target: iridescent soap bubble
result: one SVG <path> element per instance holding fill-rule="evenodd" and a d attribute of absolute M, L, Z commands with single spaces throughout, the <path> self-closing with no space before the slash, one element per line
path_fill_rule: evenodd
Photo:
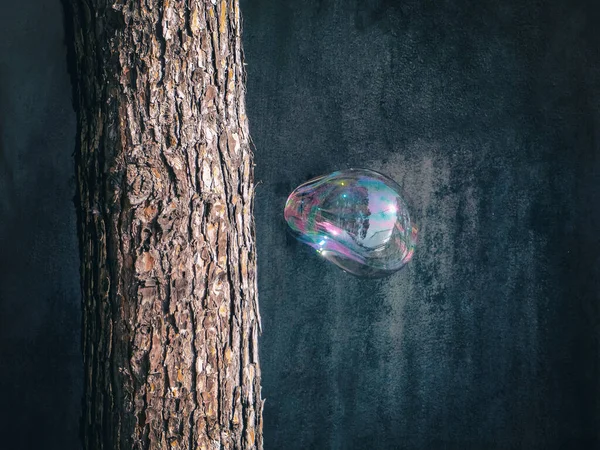
<path fill-rule="evenodd" d="M 297 238 L 301 241 L 316 249 L 319 254 L 342 269 L 355 275 L 365 277 L 380 277 L 388 275 L 400 269 L 412 258 L 417 238 L 417 228 L 411 221 L 407 206 L 400 194 L 400 187 L 391 179 L 379 173 L 366 169 L 349 169 L 318 177 L 301 185 L 290 194 L 285 206 L 284 217 Z"/>

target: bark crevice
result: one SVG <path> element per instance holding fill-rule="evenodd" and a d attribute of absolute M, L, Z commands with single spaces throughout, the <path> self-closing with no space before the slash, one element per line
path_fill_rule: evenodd
<path fill-rule="evenodd" d="M 103 0 L 66 0 L 71 18 L 75 67 L 75 102 L 78 115 L 77 194 L 83 297 L 83 349 L 86 372 L 82 431 L 85 449 L 262 449 L 262 400 L 260 396 L 260 370 L 256 353 L 257 330 L 260 326 L 256 288 L 256 258 L 254 245 L 252 152 L 245 109 L 243 56 L 240 38 L 241 22 L 237 0 L 210 2 L 202 0 L 147 0 L 135 3 L 119 0 L 110 5 Z"/>

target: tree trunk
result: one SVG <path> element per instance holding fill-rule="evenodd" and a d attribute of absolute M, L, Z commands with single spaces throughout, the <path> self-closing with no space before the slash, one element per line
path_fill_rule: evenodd
<path fill-rule="evenodd" d="M 83 297 L 83 346 L 85 370 L 85 392 L 82 430 L 85 449 L 262 449 L 262 408 L 257 342 L 260 325 L 257 301 L 253 209 L 253 166 L 244 95 L 245 74 L 241 44 L 241 24 L 238 0 L 70 0 L 76 64 L 76 99 L 78 118 L 77 174 Z"/>

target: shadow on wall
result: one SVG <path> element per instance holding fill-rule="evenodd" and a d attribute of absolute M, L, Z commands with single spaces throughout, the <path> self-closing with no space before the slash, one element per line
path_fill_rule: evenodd
<path fill-rule="evenodd" d="M 3 4 L 0 20 L 0 390 L 2 394 L 0 405 L 0 433 L 7 448 L 32 449 L 38 448 L 71 450 L 81 448 L 78 429 L 81 406 L 80 305 L 79 267 L 73 199 L 74 189 L 74 171 L 72 154 L 74 148 L 75 122 L 70 100 L 71 86 L 66 70 L 61 6 L 59 2 L 40 1 Z"/>

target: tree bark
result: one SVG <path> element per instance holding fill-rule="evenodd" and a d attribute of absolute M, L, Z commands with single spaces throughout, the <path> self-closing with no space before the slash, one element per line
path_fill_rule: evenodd
<path fill-rule="evenodd" d="M 83 347 L 85 370 L 84 409 L 82 431 L 85 449 L 262 449 L 262 408 L 257 342 L 260 325 L 256 286 L 256 258 L 253 215 L 253 163 L 244 96 L 245 75 L 241 42 L 241 22 L 238 0 L 69 0 L 76 65 L 76 107 L 78 115 L 77 190 L 83 297 Z"/>

